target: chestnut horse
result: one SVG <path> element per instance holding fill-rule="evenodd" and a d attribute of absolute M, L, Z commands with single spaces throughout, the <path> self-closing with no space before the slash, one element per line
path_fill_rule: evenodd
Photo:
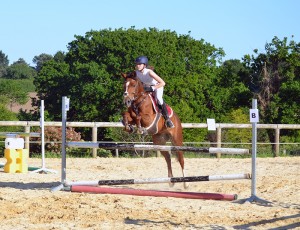
<path fill-rule="evenodd" d="M 174 128 L 167 128 L 165 125 L 165 121 L 163 117 L 160 112 L 156 108 L 152 98 L 151 93 L 145 91 L 142 83 L 137 77 L 135 71 L 126 74 L 124 73 L 121 74 L 125 80 L 124 85 L 124 102 L 128 110 L 123 113 L 123 125 L 125 126 L 124 130 L 130 133 L 134 131 L 133 126 L 136 125 L 137 129 L 137 133 L 146 135 L 152 135 L 152 140 L 154 145 L 165 145 L 167 141 L 171 141 L 173 146 L 183 146 L 183 138 L 181 122 L 178 116 L 174 111 L 170 118 L 175 126 Z M 168 170 L 168 177 L 173 177 L 171 162 L 171 154 L 167 151 L 161 151 L 161 153 L 164 157 L 166 161 Z M 182 171 L 183 177 L 185 176 L 184 169 L 184 159 L 182 151 L 176 151 L 178 160 L 180 164 Z M 183 187 L 187 187 L 186 182 Z"/>

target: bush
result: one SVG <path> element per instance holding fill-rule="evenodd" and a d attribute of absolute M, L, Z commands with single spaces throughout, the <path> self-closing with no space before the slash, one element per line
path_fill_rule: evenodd
<path fill-rule="evenodd" d="M 45 151 L 51 152 L 54 153 L 59 153 L 61 152 L 62 134 L 62 127 L 45 127 L 45 133 L 44 131 L 45 139 Z M 66 141 L 81 141 L 81 135 L 78 131 L 77 133 L 74 128 L 70 127 L 69 126 L 66 130 Z M 30 146 L 30 152 L 33 153 L 40 153 L 41 151 L 41 138 L 37 138 L 36 142 L 39 142 L 39 144 L 35 144 L 31 143 Z M 41 130 L 37 131 L 41 133 Z"/>

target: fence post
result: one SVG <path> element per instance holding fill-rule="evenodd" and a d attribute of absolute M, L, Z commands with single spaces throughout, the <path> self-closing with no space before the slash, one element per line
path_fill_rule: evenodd
<path fill-rule="evenodd" d="M 221 138 L 222 128 L 221 129 L 220 125 L 218 125 L 217 130 L 217 147 L 220 148 L 221 148 L 222 136 Z M 217 158 L 221 158 L 221 153 L 217 153 Z"/>
<path fill-rule="evenodd" d="M 280 145 L 280 129 L 277 125 L 277 128 L 275 130 L 275 150 L 274 157 L 278 157 L 279 155 L 279 153 L 280 149 L 279 151 Z"/>
<path fill-rule="evenodd" d="M 156 157 L 161 157 L 161 152 L 159 151 L 156 152 Z"/>
<path fill-rule="evenodd" d="M 97 128 L 96 123 L 92 129 L 92 140 L 93 142 L 97 142 Z M 95 159 L 97 156 L 97 148 L 93 148 L 92 151 L 92 155 Z"/>
<path fill-rule="evenodd" d="M 24 137 L 25 141 L 25 147 L 24 145 L 25 149 L 28 149 L 28 154 L 29 152 L 30 144 L 29 139 L 30 141 L 30 135 Z M 25 133 L 30 133 L 30 126 L 28 125 L 26 126 L 25 127 Z"/>

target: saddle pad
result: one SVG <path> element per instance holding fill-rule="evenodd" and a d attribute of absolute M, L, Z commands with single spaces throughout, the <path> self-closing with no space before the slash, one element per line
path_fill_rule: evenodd
<path fill-rule="evenodd" d="M 159 111 L 159 109 L 156 101 L 153 95 L 154 94 L 149 94 L 149 96 L 151 99 L 153 107 L 156 113 L 160 112 Z M 169 117 L 172 117 L 173 115 L 173 110 L 167 103 L 166 106 L 168 113 Z"/>

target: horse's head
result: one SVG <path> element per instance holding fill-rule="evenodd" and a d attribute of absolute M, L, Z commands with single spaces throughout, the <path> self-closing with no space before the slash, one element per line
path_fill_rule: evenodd
<path fill-rule="evenodd" d="M 139 79 L 137 78 L 136 73 L 135 71 L 132 72 L 124 74 L 126 73 L 123 73 L 121 74 L 125 81 L 124 82 L 124 91 L 123 95 L 124 99 L 124 104 L 128 107 L 130 107 L 133 101 L 134 101 L 142 95 L 144 91 L 143 85 Z"/>

